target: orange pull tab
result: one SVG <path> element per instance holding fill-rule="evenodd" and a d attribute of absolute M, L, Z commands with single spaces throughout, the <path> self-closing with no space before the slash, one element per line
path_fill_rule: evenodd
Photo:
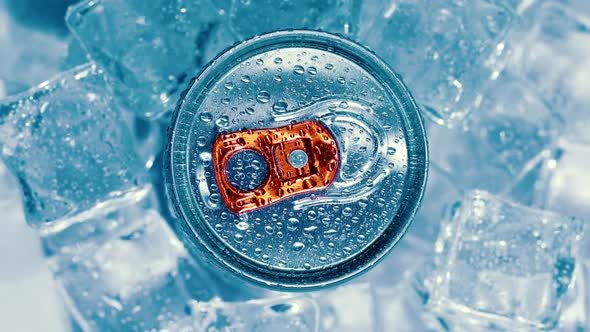
<path fill-rule="evenodd" d="M 310 120 L 282 127 L 234 132 L 218 136 L 213 144 L 213 163 L 215 176 L 220 190 L 221 196 L 228 209 L 235 213 L 249 212 L 295 195 L 323 189 L 329 186 L 333 181 L 339 166 L 339 160 L 338 149 L 334 138 L 327 128 L 317 121 Z M 234 153 L 247 149 L 256 151 L 265 159 L 268 166 L 268 175 L 259 187 L 250 191 L 243 191 L 236 188 L 230 183 L 226 175 L 228 161 Z M 293 163 L 290 157 L 293 151 L 301 156 L 303 151 L 306 156 L 301 164 Z"/>

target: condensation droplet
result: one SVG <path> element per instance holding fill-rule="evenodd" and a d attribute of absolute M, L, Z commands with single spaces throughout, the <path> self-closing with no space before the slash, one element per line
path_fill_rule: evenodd
<path fill-rule="evenodd" d="M 303 250 L 305 248 L 305 244 L 301 242 L 294 242 L 292 246 L 293 251 L 299 252 Z"/>
<path fill-rule="evenodd" d="M 236 233 L 234 236 L 234 238 L 236 242 L 241 242 L 242 240 L 243 242 L 244 236 L 239 233 Z"/>
<path fill-rule="evenodd" d="M 259 92 L 256 97 L 257 101 L 258 101 L 261 103 L 268 103 L 270 100 L 270 94 L 265 90 L 263 90 Z"/>
<path fill-rule="evenodd" d="M 301 75 L 305 73 L 305 71 L 303 67 L 299 65 L 295 65 L 297 66 L 294 66 L 293 72 L 296 74 Z"/>
<path fill-rule="evenodd" d="M 226 115 L 222 115 L 215 121 L 216 125 L 222 128 L 228 128 L 229 126 L 229 117 Z"/>
<path fill-rule="evenodd" d="M 287 111 L 287 107 L 288 107 L 287 103 L 283 101 L 279 101 L 275 103 L 274 103 L 272 108 L 274 109 L 272 110 L 278 113 L 283 113 Z"/>
<path fill-rule="evenodd" d="M 203 112 L 200 116 L 200 120 L 203 122 L 211 122 L 213 118 L 213 115 L 209 112 Z"/>

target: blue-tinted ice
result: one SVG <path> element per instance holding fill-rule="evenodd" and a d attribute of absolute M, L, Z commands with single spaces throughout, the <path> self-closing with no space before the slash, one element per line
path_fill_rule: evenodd
<path fill-rule="evenodd" d="M 183 319 L 192 315 L 189 305 L 193 301 L 209 300 L 213 293 L 212 283 L 201 273 L 199 268 L 186 252 L 158 212 L 150 207 L 149 202 L 141 202 L 136 205 L 121 209 L 109 214 L 84 220 L 87 227 L 100 227 L 101 231 L 84 238 L 80 231 L 67 237 L 71 242 L 64 241 L 64 234 L 56 234 L 45 237 L 44 242 L 52 248 L 52 255 L 49 259 L 49 264 L 76 322 L 85 330 L 94 330 L 98 331 L 167 329 Z M 82 223 L 73 226 L 80 228 Z"/>
<path fill-rule="evenodd" d="M 241 39 L 268 32 L 285 29 L 304 28 L 313 28 L 352 36 L 356 35 L 361 0 L 306 0 L 302 1 L 292 0 L 232 0 L 229 15 L 229 26 Z"/>
<path fill-rule="evenodd" d="M 60 36 L 22 25 L 9 15 L 5 8 L 8 4 L 0 2 L 0 98 L 23 91 L 36 84 L 40 83 L 63 70 L 63 63 L 67 55 L 68 42 Z"/>
<path fill-rule="evenodd" d="M 564 130 L 563 120 L 559 114 L 551 109 L 541 95 L 536 94 L 532 86 L 512 75 L 503 74 L 487 89 L 483 91 L 483 97 L 479 99 L 480 109 L 469 117 L 461 127 L 450 129 L 432 124 L 428 126 L 430 149 L 432 163 L 448 174 L 455 186 L 465 189 L 481 188 L 496 193 L 507 192 L 526 172 L 543 158 L 543 153 Z"/>
<path fill-rule="evenodd" d="M 201 330 L 205 329 L 335 331 L 407 331 L 476 329 L 519 329 L 559 325 L 559 331 L 588 330 L 588 263 L 575 254 L 582 222 L 539 210 L 531 210 L 479 190 L 467 195 L 450 221 L 444 222 L 436 250 L 436 270 L 427 281 L 433 284 L 426 312 L 413 269 L 426 264 L 440 220 L 458 206 L 452 204 L 464 189 L 479 187 L 505 195 L 535 167 L 542 165 L 534 190 L 535 204 L 564 213 L 590 217 L 587 173 L 589 106 L 590 11 L 585 1 L 451 0 L 444 1 L 400 0 L 378 2 L 349 0 L 317 1 L 194 0 L 160 1 L 86 0 L 70 10 L 67 24 L 98 66 L 87 65 L 62 74 L 26 93 L 0 101 L 0 155 L 18 179 L 29 224 L 42 228 L 42 243 L 75 321 L 84 329 L 107 330 L 136 329 Z M 202 265 L 190 259 L 153 204 L 145 201 L 129 207 L 148 195 L 145 166 L 158 165 L 157 151 L 162 145 L 161 124 L 135 119 L 132 133 L 126 126 L 128 117 L 113 99 L 124 102 L 126 110 L 144 116 L 155 117 L 171 109 L 188 80 L 215 54 L 235 40 L 277 28 L 306 27 L 338 32 L 363 41 L 399 71 L 426 113 L 437 122 L 457 127 L 451 130 L 429 123 L 432 166 L 423 206 L 405 238 L 378 268 L 364 276 L 363 282 L 311 295 L 281 296 L 238 302 L 225 302 L 226 293 L 216 289 L 220 282 L 207 277 Z M 68 36 L 43 22 L 9 16 L 0 0 L 0 98 L 28 89 L 67 68 Z M 0 180 L 0 207 L 4 220 L 22 220 L 13 198 L 17 188 Z M 233 292 L 246 294 L 238 283 Z M 506 63 L 509 75 L 500 74 Z M 431 318 L 438 314 L 443 324 Z M 567 140 L 555 141 L 565 133 Z"/>
<path fill-rule="evenodd" d="M 114 102 L 109 90 L 109 83 L 102 70 L 90 63 L 64 73 L 22 94 L 3 100 L 0 104 L 0 154 L 8 167 L 18 180 L 23 196 L 26 219 L 34 227 L 51 229 L 60 228 L 88 217 L 96 211 L 112 209 L 123 202 L 138 199 L 146 185 L 145 171 L 131 143 L 131 136 L 120 116 L 121 110 Z"/>
<path fill-rule="evenodd" d="M 497 326 L 510 330 L 538 328 L 551 328 L 557 325 L 563 301 L 572 281 L 578 259 L 577 252 L 582 236 L 582 222 L 577 219 L 562 216 L 551 212 L 527 208 L 477 189 L 467 194 L 454 214 L 443 226 L 435 247 L 436 255 L 436 267 L 429 279 L 432 284 L 429 305 L 432 310 L 440 314 L 450 326 L 461 327 L 477 324 L 486 327 Z"/>
<path fill-rule="evenodd" d="M 474 109 L 478 107 L 477 100 L 482 97 L 482 90 L 502 68 L 504 52 L 503 39 L 514 23 L 514 13 L 508 8 L 491 1 L 484 0 L 470 1 L 453 0 L 445 1 L 409 0 L 392 0 L 383 5 L 377 17 L 366 18 L 372 20 L 366 33 L 359 35 L 360 41 L 372 48 L 393 68 L 401 74 L 416 98 L 426 112 L 439 123 L 453 124 L 460 121 Z"/>
<path fill-rule="evenodd" d="M 158 116 L 174 107 L 181 91 L 198 70 L 218 52 L 232 43 L 233 39 L 220 23 L 223 18 L 208 0 L 159 1 L 93 0 L 86 0 L 70 8 L 66 18 L 68 26 L 83 45 L 94 61 L 104 67 L 107 73 L 114 78 L 114 87 L 117 95 L 132 111 L 145 116 Z"/>

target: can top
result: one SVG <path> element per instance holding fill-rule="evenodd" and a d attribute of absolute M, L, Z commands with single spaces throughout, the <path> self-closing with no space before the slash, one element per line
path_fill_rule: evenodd
<path fill-rule="evenodd" d="M 168 188 L 186 241 L 208 254 L 215 262 L 241 276 L 264 285 L 285 290 L 307 290 L 341 282 L 371 267 L 391 249 L 404 233 L 414 216 L 424 192 L 427 174 L 427 141 L 417 105 L 399 77 L 370 51 L 345 38 L 317 31 L 294 30 L 275 32 L 253 38 L 236 45 L 211 62 L 190 86 L 179 102 L 171 125 L 166 167 Z"/>

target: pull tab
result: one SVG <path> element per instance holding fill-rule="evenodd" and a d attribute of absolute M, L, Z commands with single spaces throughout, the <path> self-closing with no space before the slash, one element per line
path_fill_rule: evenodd
<path fill-rule="evenodd" d="M 242 131 L 229 133 L 218 136 L 213 144 L 213 158 L 215 178 L 218 184 L 223 202 L 229 210 L 235 213 L 242 213 L 252 211 L 295 195 L 325 189 L 334 181 L 339 165 L 339 155 L 335 139 L 328 129 L 319 122 L 309 120 L 281 127 Z M 248 191 L 241 190 L 233 186 L 228 179 L 226 173 L 228 162 L 231 156 L 241 150 L 252 150 L 260 154 L 265 160 L 268 166 L 268 175 L 259 187 Z"/>

